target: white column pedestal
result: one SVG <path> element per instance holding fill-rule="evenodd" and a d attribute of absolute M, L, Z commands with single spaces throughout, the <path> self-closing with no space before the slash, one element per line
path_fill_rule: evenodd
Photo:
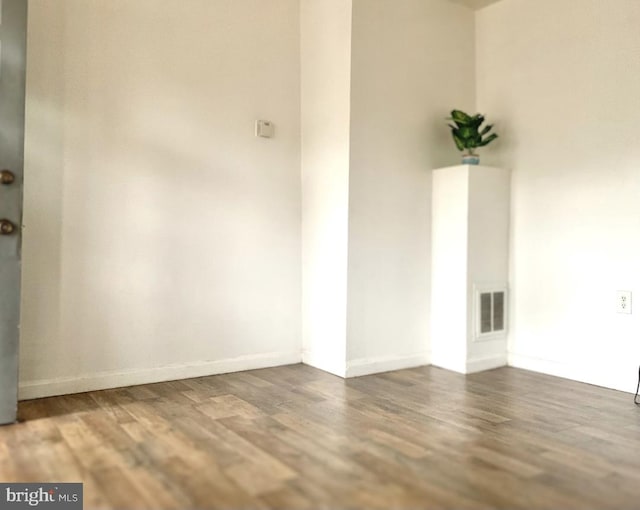
<path fill-rule="evenodd" d="M 431 361 L 433 365 L 463 373 L 468 373 L 504 366 L 507 362 L 509 221 L 510 215 L 510 172 L 504 169 L 482 166 L 463 165 L 433 170 L 432 233 L 432 272 Z M 479 311 L 480 294 L 484 295 L 484 316 Z"/>

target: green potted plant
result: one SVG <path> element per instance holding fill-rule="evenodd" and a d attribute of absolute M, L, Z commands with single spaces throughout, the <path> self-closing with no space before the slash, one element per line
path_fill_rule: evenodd
<path fill-rule="evenodd" d="M 486 146 L 498 137 L 496 133 L 489 134 L 493 126 L 487 125 L 481 128 L 486 118 L 482 114 L 478 114 L 471 116 L 464 112 L 459 110 L 451 110 L 451 117 L 446 120 L 452 120 L 455 124 L 449 124 L 456 147 L 462 152 L 467 151 L 462 158 L 462 164 L 478 165 L 480 160 L 479 156 L 474 153 L 474 149 Z"/>

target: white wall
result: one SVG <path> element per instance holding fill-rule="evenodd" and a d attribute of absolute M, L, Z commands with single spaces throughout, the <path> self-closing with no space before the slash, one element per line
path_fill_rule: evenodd
<path fill-rule="evenodd" d="M 640 356 L 640 201 L 639 147 L 637 129 L 640 122 L 640 68 L 638 64 L 640 4 L 637 0 L 606 2 L 599 0 L 504 0 L 477 13 L 478 108 L 496 121 L 501 140 L 485 152 L 484 162 L 512 168 L 511 281 L 512 289 L 511 362 L 516 365 L 628 391 L 634 390 Z M 614 307 L 616 289 L 636 291 L 637 305 L 634 315 L 616 315 Z"/>
<path fill-rule="evenodd" d="M 174 378 L 300 361 L 300 219 L 299 147 L 300 117 L 299 7 L 297 0 L 134 0 L 30 0 L 27 108 L 23 316 L 21 367 L 21 390 L 24 397 Z M 275 139 L 254 138 L 254 119 L 270 119 L 277 126 Z"/>
<path fill-rule="evenodd" d="M 618 0 L 615 9 L 601 0 L 504 0 L 477 12 L 474 43 L 474 12 L 445 0 L 285 0 L 135 0 L 30 0 L 21 391 L 27 397 L 197 375 L 299 361 L 303 330 L 305 361 L 340 375 L 354 375 L 427 361 L 429 323 L 431 169 L 459 162 L 443 121 L 452 107 L 484 111 L 496 124 L 502 139 L 482 152 L 484 164 L 512 168 L 510 361 L 517 365 L 621 389 L 633 389 L 640 350 L 638 316 L 614 313 L 615 290 L 640 290 L 637 267 L 640 253 L 636 127 L 639 115 L 640 69 L 636 66 L 640 4 L 634 0 Z M 254 138 L 253 121 L 259 117 L 276 122 L 275 139 Z"/>
<path fill-rule="evenodd" d="M 458 163 L 459 155 L 450 138 L 445 120 L 452 108 L 474 109 L 474 14 L 470 9 L 442 0 L 355 0 L 353 14 L 350 187 L 349 208 L 348 345 L 349 375 L 427 363 L 430 308 L 430 277 L 431 169 Z"/>
<path fill-rule="evenodd" d="M 311 365 L 341 376 L 345 376 L 347 293 L 347 253 L 349 182 L 350 71 L 351 65 L 351 0 L 301 0 L 302 122 L 302 165 L 303 228 L 302 232 L 303 274 L 303 361 Z"/>

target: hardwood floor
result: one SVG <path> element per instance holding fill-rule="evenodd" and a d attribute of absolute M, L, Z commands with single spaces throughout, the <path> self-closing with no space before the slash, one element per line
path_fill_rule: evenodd
<path fill-rule="evenodd" d="M 429 366 L 346 380 L 303 365 L 276 368 L 24 402 L 19 406 L 22 423 L 0 428 L 0 482 L 84 482 L 85 508 L 143 509 L 234 508 L 316 509 L 320 508 L 567 509 L 630 509 L 640 507 L 640 410 L 627 394 L 511 368 L 464 376 Z"/>

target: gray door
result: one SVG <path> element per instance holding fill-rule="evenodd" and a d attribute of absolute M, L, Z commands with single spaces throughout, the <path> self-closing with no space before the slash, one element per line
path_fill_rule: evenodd
<path fill-rule="evenodd" d="M 13 423 L 16 419 L 17 401 L 20 286 L 20 263 L 24 137 L 25 75 L 27 0 L 0 0 L 1 7 L 0 28 L 0 424 Z"/>

